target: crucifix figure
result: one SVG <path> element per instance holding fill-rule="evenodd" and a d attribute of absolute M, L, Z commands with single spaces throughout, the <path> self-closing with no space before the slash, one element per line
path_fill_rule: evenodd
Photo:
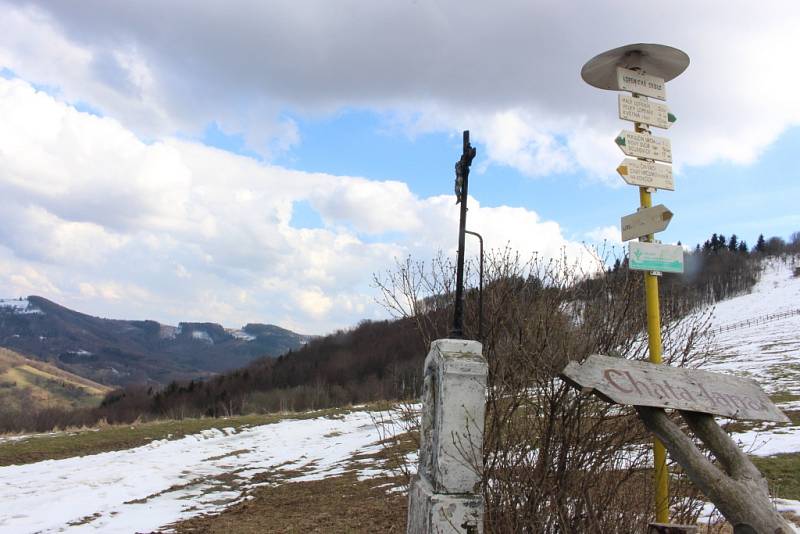
<path fill-rule="evenodd" d="M 472 161 L 476 155 L 476 149 L 470 145 L 468 129 L 463 134 L 463 149 L 461 157 L 455 164 L 456 179 L 455 184 L 455 192 L 457 199 L 457 204 L 460 203 L 460 221 L 459 228 L 455 299 L 453 328 L 450 333 L 450 338 L 463 338 L 464 295 L 463 290 L 464 264 L 465 232 L 466 222 L 469 172 Z"/>

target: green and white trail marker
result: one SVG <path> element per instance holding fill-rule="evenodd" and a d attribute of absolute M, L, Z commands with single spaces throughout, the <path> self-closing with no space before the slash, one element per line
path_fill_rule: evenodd
<path fill-rule="evenodd" d="M 682 273 L 684 270 L 684 252 L 682 246 L 658 244 L 646 242 L 632 241 L 629 244 L 629 268 L 635 270 L 668 272 L 673 273 Z"/>

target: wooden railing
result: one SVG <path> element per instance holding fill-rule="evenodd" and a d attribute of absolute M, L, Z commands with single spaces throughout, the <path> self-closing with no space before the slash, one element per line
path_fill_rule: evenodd
<path fill-rule="evenodd" d="M 782 312 L 764 315 L 744 320 L 715 327 L 708 330 L 708 334 L 716 334 L 728 331 L 765 323 L 781 319 L 795 315 L 800 315 L 800 309 L 796 309 Z"/>

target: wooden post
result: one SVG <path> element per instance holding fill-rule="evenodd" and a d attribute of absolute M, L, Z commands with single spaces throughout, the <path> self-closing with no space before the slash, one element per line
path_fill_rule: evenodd
<path fill-rule="evenodd" d="M 788 422 L 788 418 L 774 405 L 753 380 L 723 374 L 678 368 L 592 354 L 581 364 L 570 362 L 561 373 L 562 379 L 585 392 L 593 392 L 605 400 L 634 406 L 641 420 L 681 466 L 693 482 L 717 507 L 723 515 L 734 527 L 734 533 L 788 534 L 794 531 L 771 504 L 766 480 L 733 440 L 716 424 L 713 414 L 741 419 Z M 663 411 L 666 407 L 677 409 L 690 428 L 715 456 L 721 467 L 708 460 L 695 444 Z"/>
<path fill-rule="evenodd" d="M 698 488 L 714 503 L 726 519 L 734 526 L 735 532 L 756 532 L 766 534 L 790 534 L 793 530 L 771 503 L 766 480 L 745 454 L 717 424 L 711 415 L 694 412 L 679 412 L 698 438 L 710 449 L 721 465 L 721 469 L 708 460 L 689 437 L 667 416 L 663 409 L 637 406 L 636 410 L 646 427 L 660 440 Z"/>

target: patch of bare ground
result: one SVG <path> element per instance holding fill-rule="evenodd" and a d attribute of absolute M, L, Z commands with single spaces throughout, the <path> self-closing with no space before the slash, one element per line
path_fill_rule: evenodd
<path fill-rule="evenodd" d="M 246 499 L 218 513 L 199 516 L 169 526 L 178 534 L 285 533 L 403 533 L 406 527 L 407 498 L 405 493 L 391 490 L 404 487 L 408 481 L 403 463 L 406 454 L 417 447 L 411 435 L 405 434 L 384 439 L 378 452 L 353 456 L 345 474 L 312 481 L 290 481 L 294 477 L 304 474 L 304 470 L 281 469 L 255 476 L 250 482 L 260 485 L 248 490 Z M 385 475 L 359 480 L 358 471 L 366 467 L 378 467 L 389 470 Z"/>
<path fill-rule="evenodd" d="M 176 533 L 218 533 L 222 534 L 239 533 L 315 533 L 319 532 L 356 533 L 405 533 L 407 497 L 401 493 L 386 493 L 386 484 L 394 486 L 400 483 L 399 477 L 384 476 L 359 481 L 354 470 L 345 474 L 320 480 L 284 483 L 279 485 L 259 487 L 250 492 L 250 498 L 231 507 L 218 514 L 193 518 L 173 525 Z"/>

